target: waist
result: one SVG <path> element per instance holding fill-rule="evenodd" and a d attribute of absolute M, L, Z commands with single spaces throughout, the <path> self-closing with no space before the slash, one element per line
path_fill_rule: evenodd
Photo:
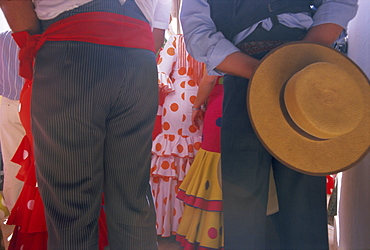
<path fill-rule="evenodd" d="M 108 12 L 127 16 L 147 22 L 148 22 L 144 15 L 134 0 L 126 0 L 123 5 L 119 0 L 91 0 L 84 4 L 72 9 L 59 13 L 56 17 L 42 20 L 41 21 L 42 30 L 45 31 L 48 27 L 54 23 L 66 18 L 79 14 L 89 12 Z"/>
<path fill-rule="evenodd" d="M 124 15 L 108 12 L 83 12 L 58 21 L 52 24 L 38 37 L 34 36 L 39 42 L 50 41 L 77 41 L 94 43 L 104 45 L 139 48 L 144 49 L 148 49 L 154 51 L 154 43 L 150 27 L 147 22 L 131 17 Z"/>
<path fill-rule="evenodd" d="M 261 23 L 251 34 L 242 41 L 235 46 L 242 52 L 246 54 L 254 56 L 259 59 L 263 57 L 266 53 L 275 48 L 283 44 L 294 41 L 300 40 L 303 38 L 307 31 L 303 29 L 297 28 L 290 28 L 281 24 L 275 24 L 271 30 L 267 30 L 263 28 Z"/>
<path fill-rule="evenodd" d="M 27 79 L 32 79 L 32 73 L 33 59 L 39 50 L 46 41 L 78 41 L 105 45 L 144 49 L 150 50 L 154 52 L 154 42 L 150 27 L 148 23 L 144 21 L 123 15 L 107 12 L 87 12 L 80 13 L 58 21 L 52 24 L 40 35 L 31 36 L 26 32 L 19 32 L 12 34 L 20 49 L 19 55 L 20 61 L 20 70 L 21 76 Z"/>

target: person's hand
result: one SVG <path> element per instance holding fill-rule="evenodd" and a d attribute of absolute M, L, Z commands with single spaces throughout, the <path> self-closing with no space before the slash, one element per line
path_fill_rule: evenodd
<path fill-rule="evenodd" d="M 305 36 L 302 41 L 307 42 L 312 42 L 317 43 L 328 46 L 335 42 L 335 41 L 339 36 L 343 30 L 344 29 L 340 26 L 336 24 L 332 23 L 326 23 L 311 28 Z"/>
<path fill-rule="evenodd" d="M 204 119 L 204 115 L 205 113 L 203 109 L 198 109 L 200 110 L 193 110 L 192 113 L 192 124 L 197 127 L 198 131 L 200 129 L 199 120 L 203 120 Z"/>

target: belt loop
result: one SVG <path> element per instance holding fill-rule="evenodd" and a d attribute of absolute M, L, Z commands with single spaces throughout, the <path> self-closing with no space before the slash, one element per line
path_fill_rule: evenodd
<path fill-rule="evenodd" d="M 269 12 L 273 12 L 274 10 L 272 8 L 271 3 L 268 3 L 268 6 L 267 4 Z"/>

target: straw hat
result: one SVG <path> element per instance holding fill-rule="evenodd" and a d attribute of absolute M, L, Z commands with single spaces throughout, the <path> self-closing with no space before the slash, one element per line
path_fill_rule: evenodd
<path fill-rule="evenodd" d="M 345 55 L 331 48 L 313 43 L 294 42 L 282 46 L 272 51 L 264 58 L 251 79 L 247 95 L 247 105 L 252 124 L 258 136 L 264 145 L 274 157 L 287 166 L 300 172 L 312 175 L 327 175 L 345 170 L 355 165 L 369 152 L 370 138 L 370 88 L 368 79 L 358 66 Z"/>

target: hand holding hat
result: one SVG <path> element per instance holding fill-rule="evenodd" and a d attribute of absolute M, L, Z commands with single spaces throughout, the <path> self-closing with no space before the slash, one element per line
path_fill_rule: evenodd
<path fill-rule="evenodd" d="M 342 171 L 353 166 L 365 156 L 369 150 L 370 142 L 370 89 L 369 80 L 359 67 L 345 55 L 329 47 L 312 43 L 294 42 L 282 46 L 272 51 L 264 58 L 251 79 L 247 95 L 247 105 L 252 124 L 260 140 L 273 156 L 287 166 L 300 172 L 313 175 L 326 175 Z"/>

